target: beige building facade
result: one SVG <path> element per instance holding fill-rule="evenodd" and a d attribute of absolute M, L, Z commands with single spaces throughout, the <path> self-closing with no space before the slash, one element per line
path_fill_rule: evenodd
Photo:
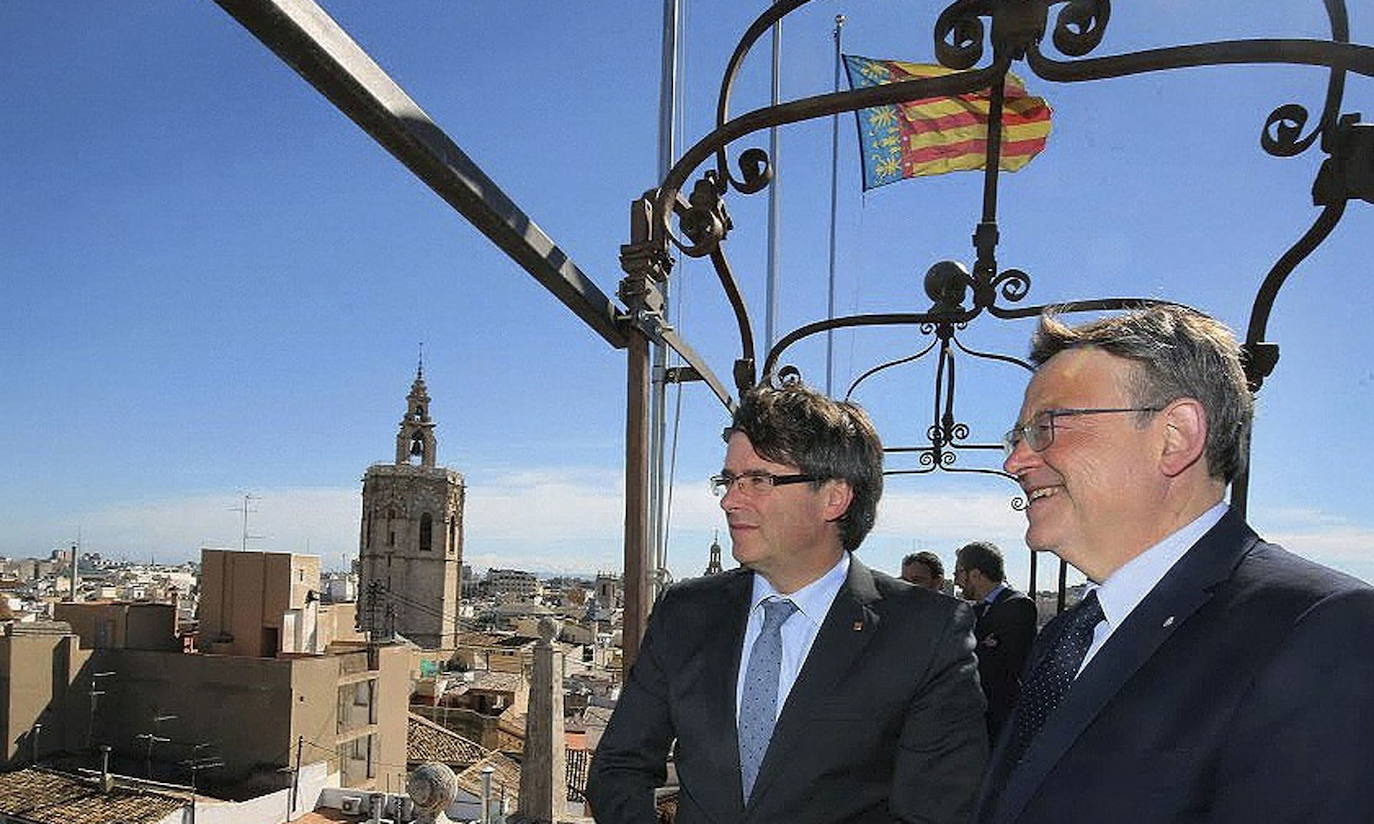
<path fill-rule="evenodd" d="M 66 624 L 55 622 L 7 622 L 0 637 L 0 731 L 4 735 L 2 762 L 5 770 L 30 763 L 36 754 L 40 760 L 56 752 L 73 751 L 85 745 L 86 728 L 76 710 L 87 697 L 81 675 L 87 672 L 91 651 L 81 649 L 79 639 Z"/>
<path fill-rule="evenodd" d="M 127 648 L 148 650 L 179 651 L 182 645 L 178 633 L 176 605 L 167 603 L 112 601 L 88 601 L 84 602 L 62 602 L 54 605 L 54 619 L 67 623 L 80 638 L 82 647 L 88 649 Z"/>
<path fill-rule="evenodd" d="M 205 548 L 201 550 L 201 591 L 199 613 L 198 645 L 201 650 L 217 654 L 259 657 L 271 657 L 280 653 L 321 652 L 329 641 L 320 637 L 319 622 L 320 560 L 318 556 L 278 552 L 241 551 Z"/>

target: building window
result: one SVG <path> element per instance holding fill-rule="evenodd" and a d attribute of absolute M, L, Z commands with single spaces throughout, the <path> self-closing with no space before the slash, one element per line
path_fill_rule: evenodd
<path fill-rule="evenodd" d="M 432 550 L 432 515 L 427 512 L 422 514 L 420 521 L 419 536 L 419 550 L 428 552 Z"/>
<path fill-rule="evenodd" d="M 395 530 L 389 530 L 388 537 L 388 546 L 394 546 L 395 542 Z"/>
<path fill-rule="evenodd" d="M 457 519 L 456 515 L 449 519 L 448 532 L 448 543 L 447 548 L 448 554 L 453 554 L 456 548 L 456 527 Z"/>

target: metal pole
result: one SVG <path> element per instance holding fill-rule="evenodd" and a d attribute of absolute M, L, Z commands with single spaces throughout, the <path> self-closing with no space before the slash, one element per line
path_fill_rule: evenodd
<path fill-rule="evenodd" d="M 625 480 L 626 509 L 625 524 L 624 575 L 625 602 L 622 626 L 622 672 L 627 673 L 635 658 L 644 629 L 649 607 L 648 543 L 649 523 L 647 494 L 649 483 L 649 452 L 648 399 L 650 386 L 648 338 L 642 331 L 635 329 L 630 332 L 627 349 L 626 473 Z"/>
<path fill-rule="evenodd" d="M 779 284 L 779 238 L 780 204 L 779 196 L 780 176 L 778 129 L 774 126 L 769 128 L 769 160 L 773 174 L 768 197 L 768 234 L 766 290 L 765 339 L 767 349 L 771 349 L 776 340 Z M 771 105 L 776 106 L 780 100 L 781 20 L 772 26 L 772 54 Z"/>
<path fill-rule="evenodd" d="M 666 435 L 666 383 L 668 346 L 655 341 L 651 346 L 652 357 L 650 402 L 649 406 L 650 450 L 649 522 L 652 527 L 648 536 L 648 548 L 654 561 L 652 583 L 658 583 L 657 570 L 666 566 L 666 545 L 664 523 L 666 517 L 664 455 Z M 658 158 L 657 179 L 662 179 L 671 167 L 675 154 L 674 136 L 678 46 L 679 0 L 664 0 L 659 111 Z M 665 279 L 662 290 L 664 299 L 663 312 L 666 320 L 671 303 L 671 281 Z"/>
<path fill-rule="evenodd" d="M 837 209 L 839 118 L 838 113 L 832 116 L 832 153 L 829 242 L 829 254 L 827 319 L 835 318 L 836 252 L 836 217 Z M 834 91 L 838 93 L 840 89 L 842 61 L 841 39 L 845 16 L 836 14 L 833 37 L 834 41 Z M 832 395 L 833 365 L 833 330 L 826 330 L 826 356 L 825 389 L 826 395 Z"/>
<path fill-rule="evenodd" d="M 481 769 L 481 778 L 482 808 L 480 820 L 482 824 L 490 824 L 491 818 L 490 812 L 492 775 L 495 769 L 488 764 Z"/>
<path fill-rule="evenodd" d="M 1061 558 L 1059 562 L 1057 605 L 1057 612 L 1063 612 L 1066 604 L 1066 580 L 1068 564 Z"/>
<path fill-rule="evenodd" d="M 293 781 L 290 796 L 290 807 L 289 814 L 293 816 L 297 806 L 303 742 L 303 735 L 299 735 L 297 741 L 295 751 L 295 766 L 293 772 Z"/>

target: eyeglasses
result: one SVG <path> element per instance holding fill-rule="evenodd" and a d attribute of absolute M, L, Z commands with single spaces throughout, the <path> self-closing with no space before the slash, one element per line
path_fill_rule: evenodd
<path fill-rule="evenodd" d="M 713 494 L 718 497 L 726 495 L 731 487 L 738 484 L 741 491 L 748 495 L 760 495 L 768 493 L 776 486 L 816 481 L 818 477 L 807 474 L 797 474 L 781 475 L 759 471 L 751 471 L 736 475 L 727 472 L 711 477 L 709 481 Z"/>
<path fill-rule="evenodd" d="M 1161 407 L 1143 407 L 1111 408 L 1080 408 L 1044 410 L 1036 414 L 1029 423 L 1013 427 L 1003 437 L 1003 444 L 1006 454 L 1010 456 L 1022 440 L 1034 451 L 1039 452 L 1049 447 L 1054 440 L 1056 418 L 1113 413 L 1144 412 L 1159 412 Z"/>

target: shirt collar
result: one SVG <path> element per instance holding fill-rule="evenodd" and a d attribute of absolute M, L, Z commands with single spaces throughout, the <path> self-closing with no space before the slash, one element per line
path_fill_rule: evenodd
<path fill-rule="evenodd" d="M 847 578 L 850 562 L 850 552 L 843 551 L 839 560 L 822 576 L 791 594 L 783 595 L 776 591 L 764 576 L 755 572 L 750 607 L 751 614 L 767 598 L 784 598 L 793 602 L 812 624 L 820 626 L 835 597 Z"/>
<path fill-rule="evenodd" d="M 1098 598 L 1107 622 L 1114 628 L 1120 625 L 1133 610 L 1198 539 L 1215 525 L 1227 511 L 1227 505 L 1223 502 L 1217 504 L 1190 523 L 1171 534 L 1122 566 L 1097 588 Z"/>
<path fill-rule="evenodd" d="M 1006 583 L 1000 583 L 982 598 L 982 602 L 990 605 L 994 604 L 1002 591 L 1007 588 Z"/>

